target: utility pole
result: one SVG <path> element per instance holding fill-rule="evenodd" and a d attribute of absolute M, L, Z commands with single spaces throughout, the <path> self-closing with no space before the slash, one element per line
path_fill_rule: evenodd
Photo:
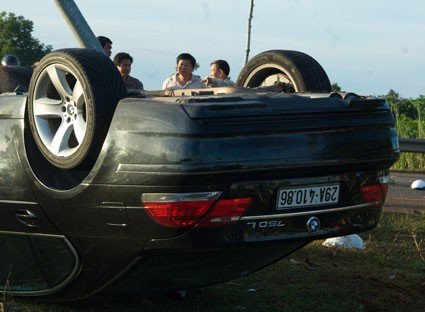
<path fill-rule="evenodd" d="M 104 51 L 90 27 L 83 16 L 74 0 L 55 0 L 54 1 L 65 20 L 74 35 L 79 43 L 81 47 L 93 49 L 98 51 L 104 53 Z"/>
<path fill-rule="evenodd" d="M 254 2 L 254 0 L 250 0 L 250 8 L 248 20 L 248 24 L 247 39 L 247 44 L 245 54 L 244 65 L 246 65 L 248 61 L 249 57 L 250 49 L 251 31 L 251 24 L 253 16 Z"/>

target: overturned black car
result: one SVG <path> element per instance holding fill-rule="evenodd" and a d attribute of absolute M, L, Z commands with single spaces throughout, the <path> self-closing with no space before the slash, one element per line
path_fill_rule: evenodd
<path fill-rule="evenodd" d="M 260 269 L 290 254 L 314 240 L 368 231 L 377 225 L 388 187 L 388 170 L 400 154 L 392 115 L 384 99 L 333 92 L 327 75 L 312 57 L 296 51 L 267 51 L 253 58 L 241 72 L 236 87 L 165 91 L 128 92 L 116 67 L 103 53 L 89 49 L 65 49 L 50 53 L 41 60 L 34 71 L 27 92 L 6 92 L 0 95 L 0 238 L 2 249 L 0 256 L 0 284 L 5 293 L 22 296 L 38 296 L 48 300 L 76 300 L 99 294 L 155 294 L 199 287 L 236 278 Z"/>

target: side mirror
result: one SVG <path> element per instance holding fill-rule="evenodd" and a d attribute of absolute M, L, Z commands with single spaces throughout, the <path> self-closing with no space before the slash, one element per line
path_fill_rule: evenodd
<path fill-rule="evenodd" d="M 415 181 L 411 184 L 411 188 L 414 190 L 425 190 L 425 182 L 421 180 L 417 180 Z"/>

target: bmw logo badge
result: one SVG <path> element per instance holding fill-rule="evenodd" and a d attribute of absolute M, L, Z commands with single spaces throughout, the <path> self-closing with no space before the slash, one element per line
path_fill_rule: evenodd
<path fill-rule="evenodd" d="M 320 229 L 320 220 L 316 217 L 311 217 L 307 222 L 306 226 L 309 233 L 315 233 L 319 231 Z"/>

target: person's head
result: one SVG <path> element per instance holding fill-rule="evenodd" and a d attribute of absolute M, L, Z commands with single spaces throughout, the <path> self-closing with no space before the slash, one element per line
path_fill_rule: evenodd
<path fill-rule="evenodd" d="M 121 53 L 116 54 L 114 58 L 114 62 L 121 74 L 124 78 L 128 77 L 131 71 L 131 66 L 133 62 L 133 58 L 127 53 L 123 52 L 119 52 Z"/>
<path fill-rule="evenodd" d="M 14 55 L 7 55 L 2 58 L 1 63 L 2 66 L 20 66 L 20 62 L 18 58 Z"/>
<path fill-rule="evenodd" d="M 214 60 L 210 65 L 210 76 L 214 78 L 226 79 L 228 76 L 230 72 L 230 67 L 228 63 L 224 60 Z"/>
<path fill-rule="evenodd" d="M 179 74 L 185 77 L 191 76 L 192 73 L 195 68 L 196 64 L 196 60 L 191 54 L 187 53 L 183 53 L 179 55 L 178 56 L 176 60 L 177 70 Z"/>
<path fill-rule="evenodd" d="M 97 38 L 100 44 L 104 50 L 106 55 L 109 57 L 111 56 L 112 52 L 112 42 L 108 37 L 102 36 L 98 36 Z"/>

